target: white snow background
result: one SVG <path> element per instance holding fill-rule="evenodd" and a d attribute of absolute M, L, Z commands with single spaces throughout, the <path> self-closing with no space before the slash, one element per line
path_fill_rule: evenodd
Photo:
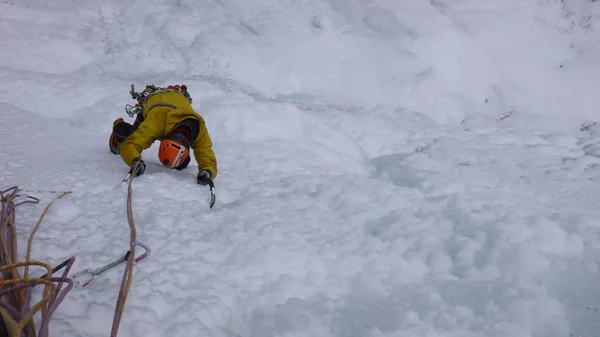
<path fill-rule="evenodd" d="M 275 0 L 97 0 L 3 0 L 0 4 L 0 189 L 16 185 L 43 202 L 17 207 L 20 256 L 24 256 L 27 237 L 56 189 L 74 191 L 53 204 L 34 240 L 32 258 L 56 265 L 72 255 L 78 258 L 72 273 L 112 262 L 128 249 L 129 235 L 126 213 L 127 183 L 119 184 L 129 168 L 108 150 L 112 120 L 125 115 L 129 86 L 187 84 L 198 112 L 205 117 L 218 160 L 217 204 L 208 210 L 208 188 L 195 184 L 196 166 L 180 172 L 163 168 L 156 160 L 156 144 L 142 154 L 148 165 L 145 174 L 133 180 L 133 206 L 138 240 L 153 248 L 150 258 L 137 265 L 118 336 L 208 336 L 481 337 L 485 336 L 536 337 L 600 336 L 600 126 L 593 125 L 600 115 L 600 2 L 592 0 Z M 53 315 L 50 336 L 109 336 L 124 264 L 105 273 L 88 290 L 73 289 Z"/>

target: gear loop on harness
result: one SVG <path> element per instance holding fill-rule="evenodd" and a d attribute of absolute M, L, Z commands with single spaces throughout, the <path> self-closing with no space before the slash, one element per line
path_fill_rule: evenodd
<path fill-rule="evenodd" d="M 165 88 L 158 87 L 154 85 L 147 85 L 145 89 L 140 92 L 136 92 L 132 83 L 131 87 L 130 94 L 133 99 L 137 100 L 138 103 L 134 105 L 126 104 L 125 109 L 126 113 L 131 117 L 133 117 L 143 112 L 146 101 L 152 96 L 156 94 L 167 92 L 173 92 L 177 93 L 186 97 L 191 104 L 193 100 L 187 90 L 187 85 L 170 85 Z M 163 103 L 155 103 L 150 109 L 155 106 L 168 106 L 173 108 L 177 108 L 171 104 Z"/>

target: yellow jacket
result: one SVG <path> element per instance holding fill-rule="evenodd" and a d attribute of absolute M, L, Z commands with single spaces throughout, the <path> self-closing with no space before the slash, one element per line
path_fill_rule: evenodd
<path fill-rule="evenodd" d="M 213 180 L 217 175 L 217 163 L 215 155 L 212 149 L 212 142 L 206 127 L 204 119 L 195 111 L 189 101 L 183 95 L 173 92 L 156 93 L 149 97 L 144 104 L 143 113 L 144 120 L 131 135 L 127 137 L 121 145 L 120 150 L 120 154 L 125 163 L 130 166 L 134 158 L 138 157 L 141 158 L 141 152 L 145 149 L 149 148 L 155 140 L 162 140 L 173 128 L 177 124 L 187 118 L 196 118 L 199 122 L 199 133 L 197 138 L 190 146 L 200 170 L 205 169 L 211 171 Z"/>

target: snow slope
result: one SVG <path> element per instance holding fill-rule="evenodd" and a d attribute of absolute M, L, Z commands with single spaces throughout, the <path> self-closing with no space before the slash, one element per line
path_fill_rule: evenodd
<path fill-rule="evenodd" d="M 216 207 L 207 208 L 208 190 L 195 184 L 195 166 L 182 172 L 165 170 L 157 161 L 155 146 L 145 152 L 146 173 L 133 181 L 133 203 L 138 239 L 153 248 L 151 258 L 137 265 L 120 329 L 120 336 L 437 336 L 473 337 L 494 336 L 537 337 L 600 336 L 600 296 L 597 291 L 600 262 L 600 189 L 600 126 L 594 125 L 600 108 L 600 2 L 577 0 L 477 0 L 395 1 L 391 0 L 223 1 L 162 0 L 42 1 L 5 1 L 0 4 L 0 85 L 1 189 L 16 185 L 44 202 L 18 208 L 21 255 L 28 235 L 55 189 L 74 192 L 53 205 L 35 238 L 32 257 L 55 265 L 73 254 L 77 259 L 73 272 L 102 266 L 126 251 L 129 238 L 125 205 L 127 186 L 119 183 L 128 168 L 107 149 L 112 120 L 123 116 L 130 85 L 186 83 L 199 112 L 206 118 L 219 163 Z M 50 333 L 57 336 L 108 336 L 122 274 L 122 266 L 107 272 L 88 290 L 72 290 L 53 316 Z"/>

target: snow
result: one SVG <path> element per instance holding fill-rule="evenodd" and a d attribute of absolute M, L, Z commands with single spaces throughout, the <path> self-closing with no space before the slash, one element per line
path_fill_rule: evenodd
<path fill-rule="evenodd" d="M 233 1 L 47 1 L 24 0 L 0 2 L 0 84 L 1 190 L 16 185 L 42 202 L 18 207 L 19 255 L 24 256 L 27 236 L 56 190 L 74 192 L 53 204 L 34 239 L 32 257 L 55 265 L 75 255 L 74 272 L 111 263 L 128 249 L 126 165 L 107 150 L 112 121 L 124 115 L 130 85 L 186 83 L 199 113 L 205 117 L 218 161 L 217 204 L 208 209 L 208 188 L 196 185 L 194 161 L 187 171 L 168 171 L 157 162 L 156 145 L 144 152 L 147 172 L 133 181 L 133 207 L 138 240 L 152 247 L 152 256 L 136 266 L 120 329 L 119 336 L 361 336 L 370 337 L 439 336 L 590 337 L 600 335 L 600 296 L 596 290 L 600 272 L 600 189 L 600 126 L 596 123 L 600 104 L 600 2 L 579 0 L 476 0 L 393 1 L 389 0 Z M 53 316 L 49 329 L 56 336 L 102 336 L 109 335 L 124 265 L 103 273 L 90 289 L 72 289 Z"/>

